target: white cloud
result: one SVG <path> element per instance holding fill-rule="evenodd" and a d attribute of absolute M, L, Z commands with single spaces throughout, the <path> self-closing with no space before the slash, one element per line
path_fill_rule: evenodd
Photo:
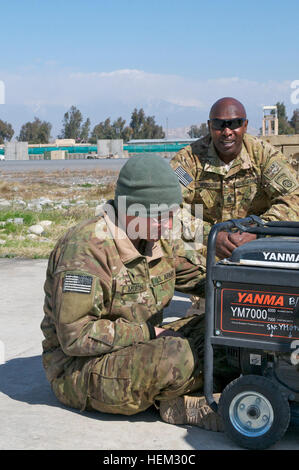
<path fill-rule="evenodd" d="M 4 104 L 5 102 L 5 85 L 3 81 L 0 81 L 0 104 Z"/>
<path fill-rule="evenodd" d="M 70 105 L 83 106 L 86 112 L 90 109 L 94 116 L 97 109 L 96 120 L 102 120 L 109 116 L 120 116 L 124 110 L 130 111 L 135 107 L 143 107 L 147 113 L 154 111 L 159 119 L 168 116 L 172 127 L 178 126 L 191 125 L 197 116 L 197 123 L 206 121 L 211 105 L 219 98 L 225 96 L 232 96 L 243 102 L 254 127 L 259 127 L 262 116 L 262 106 L 273 104 L 279 101 L 283 101 L 287 108 L 294 108 L 291 102 L 291 81 L 278 82 L 271 80 L 264 82 L 236 77 L 223 77 L 205 80 L 198 78 L 190 78 L 182 75 L 156 74 L 134 69 L 124 69 L 107 72 L 94 72 L 86 73 L 63 70 L 51 62 L 51 66 L 42 68 L 37 66 L 31 67 L 17 74 L 0 73 L 0 78 L 5 84 L 7 105 L 22 105 L 32 110 L 34 114 L 42 113 L 44 118 L 47 113 L 47 108 L 56 107 L 67 109 Z"/>

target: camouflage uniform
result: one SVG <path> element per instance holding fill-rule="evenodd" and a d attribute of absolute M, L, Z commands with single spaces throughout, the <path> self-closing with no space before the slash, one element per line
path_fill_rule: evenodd
<path fill-rule="evenodd" d="M 197 203 L 203 205 L 203 242 L 204 246 L 202 253 L 206 256 L 206 246 L 209 231 L 213 224 L 235 218 L 242 218 L 252 214 L 260 216 L 266 221 L 288 220 L 297 221 L 299 213 L 299 185 L 296 173 L 284 155 L 268 143 L 248 134 L 244 134 L 241 153 L 233 160 L 229 170 L 218 156 L 212 141 L 210 135 L 200 139 L 178 152 L 172 160 L 171 165 L 178 175 L 182 187 L 184 202 L 191 205 L 192 214 Z"/>
<path fill-rule="evenodd" d="M 203 223 L 201 223 L 202 243 L 197 249 L 202 256 L 201 261 L 204 266 L 207 252 L 207 243 L 209 231 L 214 224 L 234 218 L 243 218 L 249 215 L 257 215 L 266 221 L 275 220 L 290 220 L 297 221 L 299 213 L 299 186 L 296 172 L 283 154 L 268 143 L 245 133 L 240 154 L 232 161 L 228 169 L 218 156 L 212 141 L 210 135 L 196 141 L 178 152 L 172 160 L 171 165 L 177 174 L 181 183 L 184 203 L 190 206 L 191 213 L 195 216 L 195 205 L 202 205 L 202 215 Z M 204 312 L 204 300 L 193 295 L 191 307 L 186 315 Z M 192 227 L 190 233 L 195 233 Z M 187 227 L 184 232 L 189 232 Z"/>
<path fill-rule="evenodd" d="M 153 327 L 162 324 L 163 308 L 170 303 L 175 289 L 185 292 L 201 292 L 203 288 L 204 271 L 195 252 L 184 253 L 183 243 L 179 239 L 175 244 L 165 239 L 155 243 L 151 250 L 148 242 L 143 256 L 138 252 L 123 231 L 117 227 L 119 237 L 111 236 L 116 228 L 111 218 L 106 213 L 93 220 L 86 221 L 69 230 L 57 244 L 49 259 L 45 289 L 44 317 L 41 326 L 45 338 L 43 342 L 43 363 L 47 377 L 57 398 L 66 405 L 81 409 L 95 409 L 103 412 L 133 414 L 146 409 L 157 400 L 166 400 L 202 386 L 203 318 L 182 319 L 164 326 L 182 332 L 186 337 L 165 336 L 154 338 Z"/>

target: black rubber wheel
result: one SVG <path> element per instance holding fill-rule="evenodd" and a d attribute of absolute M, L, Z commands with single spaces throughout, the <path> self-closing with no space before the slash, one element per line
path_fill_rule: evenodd
<path fill-rule="evenodd" d="M 219 412 L 222 416 L 225 432 L 235 443 L 244 448 L 251 449 L 265 449 L 271 446 L 282 438 L 286 431 L 290 422 L 290 408 L 288 400 L 275 383 L 265 377 L 256 375 L 246 375 L 238 378 L 226 386 L 221 395 L 219 402 Z"/>

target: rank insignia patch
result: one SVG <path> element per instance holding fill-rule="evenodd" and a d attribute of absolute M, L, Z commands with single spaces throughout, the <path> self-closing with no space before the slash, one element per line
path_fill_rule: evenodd
<path fill-rule="evenodd" d="M 264 175 L 271 180 L 272 179 L 273 179 L 275 175 L 277 175 L 281 169 L 282 167 L 276 162 L 274 162 L 265 170 Z"/>
<path fill-rule="evenodd" d="M 180 166 L 174 170 L 177 175 L 180 182 L 182 184 L 185 186 L 188 186 L 193 180 L 193 178 Z"/>
<path fill-rule="evenodd" d="M 89 294 L 91 292 L 92 284 L 92 277 L 87 275 L 71 274 L 66 274 L 66 275 L 63 282 L 63 292 L 72 292 Z"/>

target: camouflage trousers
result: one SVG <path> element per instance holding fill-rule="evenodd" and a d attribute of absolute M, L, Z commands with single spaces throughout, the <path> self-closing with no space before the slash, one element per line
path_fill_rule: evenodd
<path fill-rule="evenodd" d="M 52 387 L 57 398 L 63 403 L 71 407 L 93 409 L 103 412 L 130 415 L 146 410 L 157 401 L 170 399 L 203 388 L 204 325 L 204 317 L 196 315 L 172 322 L 162 326 L 178 332 L 185 336 L 162 336 L 144 343 L 135 344 L 97 358 L 75 358 L 62 376 L 54 380 Z M 215 361 L 215 376 L 224 374 L 225 357 L 222 351 Z"/>

